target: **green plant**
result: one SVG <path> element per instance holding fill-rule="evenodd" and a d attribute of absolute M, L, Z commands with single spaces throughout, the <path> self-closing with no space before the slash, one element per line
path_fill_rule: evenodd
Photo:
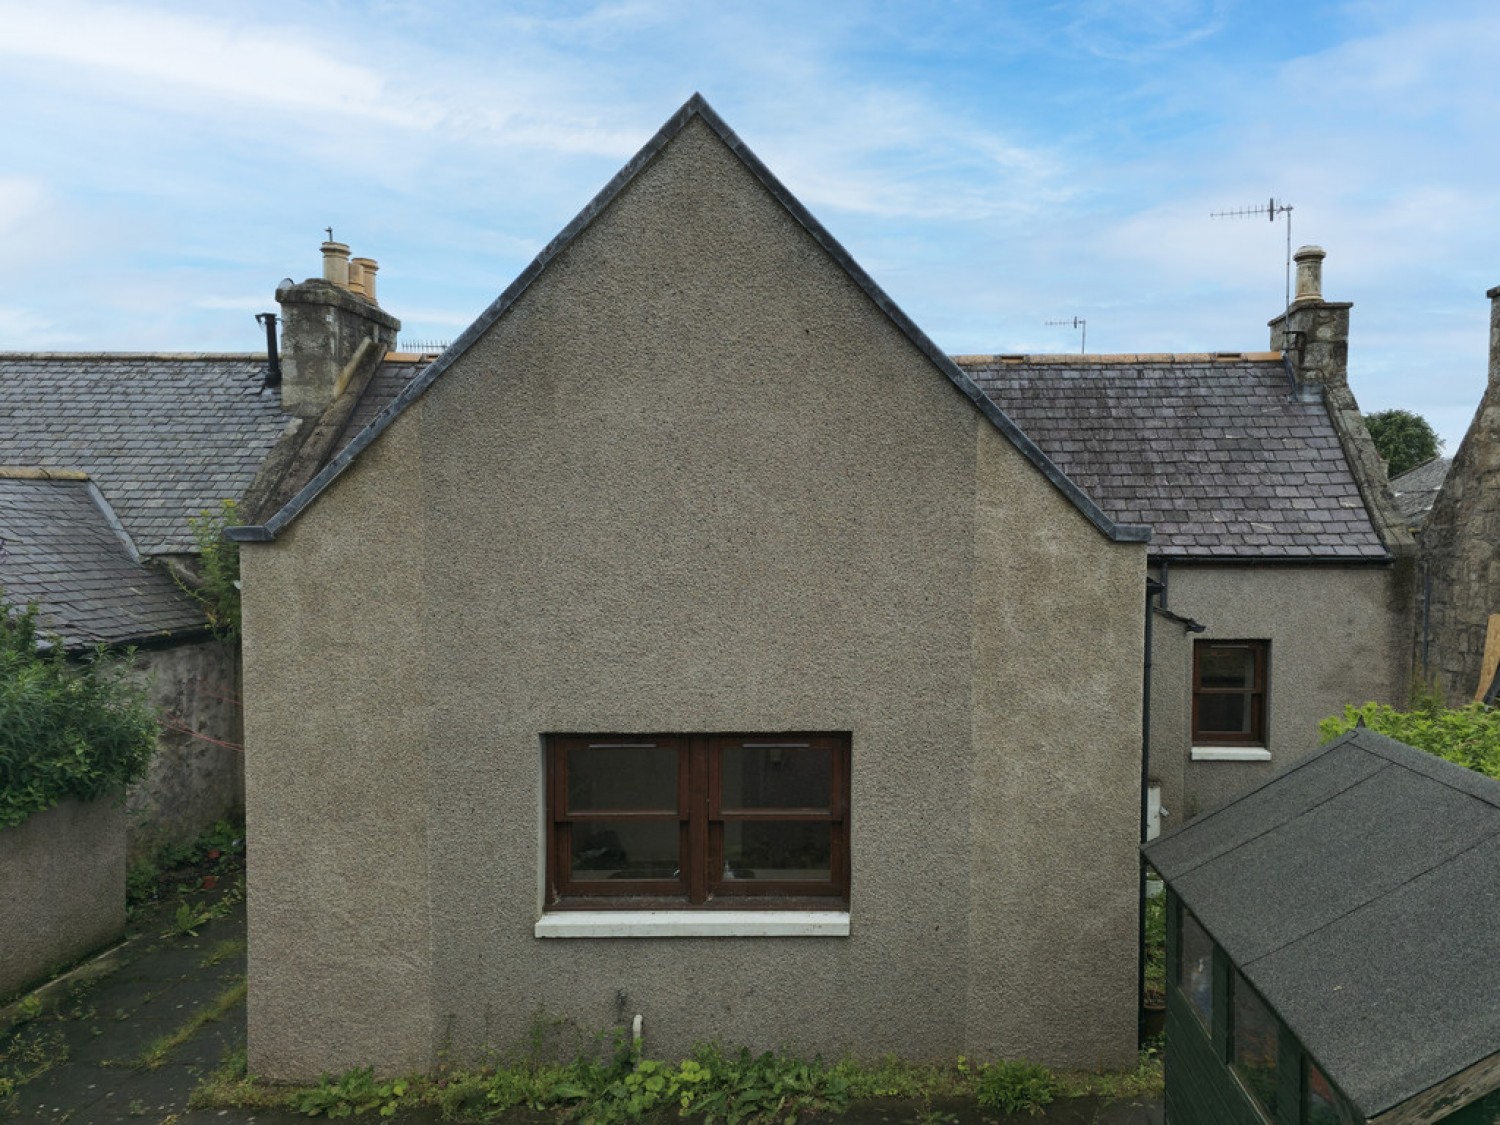
<path fill-rule="evenodd" d="M 1361 719 L 1368 728 L 1449 761 L 1500 780 L 1500 711 L 1475 703 L 1456 709 L 1446 708 L 1429 695 L 1409 711 L 1400 711 L 1383 704 L 1367 703 L 1360 707 L 1346 706 L 1342 715 L 1325 718 L 1319 725 L 1319 735 L 1325 743 L 1354 728 Z"/>
<path fill-rule="evenodd" d="M 1388 463 L 1388 476 L 1395 478 L 1437 457 L 1443 444 L 1427 421 L 1420 415 L 1401 409 L 1389 409 L 1366 416 L 1365 423 L 1379 454 Z"/>
<path fill-rule="evenodd" d="M 338 1077 L 324 1075 L 318 1086 L 297 1098 L 296 1109 L 308 1116 L 345 1117 L 374 1110 L 384 1117 L 394 1116 L 411 1084 L 407 1079 L 394 1079 L 377 1083 L 372 1067 L 352 1070 Z"/>
<path fill-rule="evenodd" d="M 1052 1102 L 1059 1092 L 1059 1083 L 1053 1072 L 1045 1066 L 1019 1059 L 1000 1061 L 982 1068 L 976 1090 L 976 1098 L 980 1105 L 1010 1113 L 1025 1111 L 1039 1116 L 1044 1106 Z"/>
<path fill-rule="evenodd" d="M 144 773 L 155 746 L 159 725 L 141 687 L 129 679 L 128 660 L 107 659 L 101 648 L 81 662 L 70 661 L 55 640 L 48 652 L 39 651 L 35 605 L 18 612 L 0 593 L 0 828 L 13 826 L 71 796 L 86 801 L 118 793 Z"/>
<path fill-rule="evenodd" d="M 210 628 L 221 640 L 233 640 L 239 636 L 241 621 L 240 575 L 238 544 L 223 536 L 225 529 L 239 523 L 236 501 L 223 499 L 218 510 L 206 509 L 187 519 L 199 554 L 198 582 L 190 583 L 178 578 L 179 585 L 203 607 Z"/>
<path fill-rule="evenodd" d="M 1166 897 L 1164 893 L 1147 896 L 1144 904 L 1145 916 L 1145 948 L 1146 952 L 1145 973 L 1145 991 L 1148 998 L 1160 1001 L 1165 999 L 1166 925 Z"/>
<path fill-rule="evenodd" d="M 205 1024 L 219 1019 L 244 1001 L 247 993 L 247 985 L 245 979 L 241 977 L 205 1007 L 196 1011 L 179 1027 L 152 1042 L 145 1050 L 139 1059 L 140 1065 L 148 1069 L 155 1069 L 161 1066 L 172 1052 L 193 1037 Z"/>

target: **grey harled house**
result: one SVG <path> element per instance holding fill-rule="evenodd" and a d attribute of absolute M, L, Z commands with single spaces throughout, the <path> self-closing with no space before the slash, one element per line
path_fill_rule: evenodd
<path fill-rule="evenodd" d="M 1146 530 L 1108 517 L 906 318 L 708 106 L 694 96 L 448 351 L 402 388 L 400 376 L 348 385 L 298 449 L 283 446 L 243 529 L 249 865 L 249 1055 L 255 1073 L 299 1079 L 362 1064 L 399 1072 L 522 1042 L 538 1013 L 596 1031 L 643 1016 L 647 1049 L 673 1054 L 703 1040 L 814 1053 L 1019 1056 L 1065 1065 L 1127 1066 L 1136 1054 L 1135 928 Z"/>
<path fill-rule="evenodd" d="M 1337 1123 L 1488 1125 L 1500 1115 L 1500 1006 L 1496 1003 L 1500 952 L 1500 783 L 1360 728 L 1336 740 L 1240 798 L 1145 846 L 1145 855 L 1166 881 L 1169 907 L 1166 1111 L 1170 1122 Z"/>
<path fill-rule="evenodd" d="M 1349 703 L 1406 700 L 1413 545 L 1348 384 L 1346 362 L 1350 305 L 1321 298 L 1322 250 L 1307 246 L 1298 251 L 1298 288 L 1290 310 L 1270 324 L 1272 353 L 957 357 L 958 364 L 1113 520 L 1151 526 L 1150 573 L 1162 586 L 1153 606 L 1150 773 L 1169 827 L 1247 789 L 1316 745 L 1318 721 Z"/>

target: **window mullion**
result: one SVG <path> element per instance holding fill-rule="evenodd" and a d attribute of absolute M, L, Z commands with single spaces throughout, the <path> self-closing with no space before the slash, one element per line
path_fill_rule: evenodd
<path fill-rule="evenodd" d="M 706 740 L 700 737 L 687 738 L 684 753 L 684 770 L 686 782 L 684 870 L 690 902 L 700 904 L 707 900 L 707 868 L 708 834 L 707 813 L 709 780 L 707 766 Z"/>

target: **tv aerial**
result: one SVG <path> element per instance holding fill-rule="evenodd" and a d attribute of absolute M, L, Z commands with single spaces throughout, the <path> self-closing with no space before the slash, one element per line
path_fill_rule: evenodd
<path fill-rule="evenodd" d="M 1084 354 L 1086 350 L 1086 319 L 1075 316 L 1068 320 L 1050 320 L 1043 323 L 1048 326 L 1054 326 L 1071 327 L 1081 333 L 1080 354 Z"/>
<path fill-rule="evenodd" d="M 1272 224 L 1279 217 L 1284 215 L 1286 220 L 1285 295 L 1285 307 L 1290 308 L 1290 292 L 1292 261 L 1292 248 L 1291 215 L 1294 206 L 1271 197 L 1265 205 L 1211 213 L 1210 218 L 1229 217 L 1254 217 L 1265 216 Z"/>

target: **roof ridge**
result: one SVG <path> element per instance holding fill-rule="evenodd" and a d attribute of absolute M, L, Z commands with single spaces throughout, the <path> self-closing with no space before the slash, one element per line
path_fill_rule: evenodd
<path fill-rule="evenodd" d="M 0 351 L 0 361 L 31 360 L 96 360 L 103 359 L 224 360 L 265 361 L 265 352 L 172 352 L 154 351 L 134 352 L 122 351 L 100 352 L 73 352 L 21 351 Z"/>
<path fill-rule="evenodd" d="M 1033 363 L 1040 364 L 1077 365 L 1132 363 L 1169 364 L 1195 364 L 1268 363 L 1281 361 L 1282 353 L 1278 351 L 1263 352 L 1140 353 L 1091 353 L 1087 354 L 1037 353 L 956 354 L 950 358 L 959 365 L 990 363 L 1013 364 Z"/>
<path fill-rule="evenodd" d="M 90 480 L 88 474 L 81 470 L 22 466 L 0 466 L 0 479 L 70 481 L 77 482 Z"/>

